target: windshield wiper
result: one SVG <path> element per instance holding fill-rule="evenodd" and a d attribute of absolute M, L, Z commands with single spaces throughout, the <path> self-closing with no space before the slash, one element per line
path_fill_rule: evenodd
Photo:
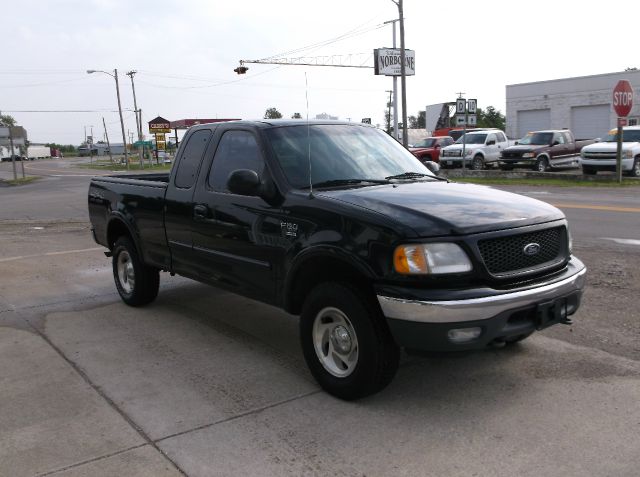
<path fill-rule="evenodd" d="M 314 187 L 326 187 L 347 185 L 351 185 L 367 183 L 378 184 L 388 184 L 391 182 L 386 179 L 333 179 L 311 184 Z M 303 189 L 308 189 L 310 186 L 304 186 Z"/>
<path fill-rule="evenodd" d="M 404 173 L 396 175 L 386 177 L 385 179 L 389 180 L 394 179 L 408 179 L 423 178 L 427 178 L 431 180 L 436 180 L 449 182 L 448 179 L 428 174 L 416 172 L 404 172 Z"/>

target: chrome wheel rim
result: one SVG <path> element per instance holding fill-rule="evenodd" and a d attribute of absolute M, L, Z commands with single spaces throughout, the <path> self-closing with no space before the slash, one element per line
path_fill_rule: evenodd
<path fill-rule="evenodd" d="M 538 164 L 538 171 L 541 172 L 546 172 L 546 164 L 544 160 L 540 160 Z"/>
<path fill-rule="evenodd" d="M 353 373 L 357 365 L 359 353 L 359 345 L 354 328 L 347 316 L 339 309 L 332 307 L 326 307 L 319 312 L 315 318 L 312 331 L 314 348 L 317 356 L 324 369 L 334 376 L 341 378 L 346 377 Z"/>
<path fill-rule="evenodd" d="M 124 292 L 128 294 L 132 293 L 135 285 L 135 276 L 133 264 L 130 255 L 126 250 L 119 253 L 117 260 L 117 272 L 119 283 Z"/>

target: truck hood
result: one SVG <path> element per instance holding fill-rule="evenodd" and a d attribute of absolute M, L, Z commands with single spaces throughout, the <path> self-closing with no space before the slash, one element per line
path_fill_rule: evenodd
<path fill-rule="evenodd" d="M 386 216 L 414 230 L 419 237 L 450 235 L 458 235 L 505 229 L 547 222 L 564 218 L 563 212 L 554 207 L 538 200 L 484 186 L 458 183 L 434 182 L 414 182 L 391 185 L 374 186 L 345 190 L 321 191 L 318 195 L 368 209 Z"/>
<path fill-rule="evenodd" d="M 582 151 L 587 152 L 615 152 L 617 149 L 617 142 L 598 142 L 586 146 L 582 148 Z M 640 148 L 640 142 L 623 142 L 622 145 L 623 149 L 636 148 Z"/>
<path fill-rule="evenodd" d="M 409 151 L 413 153 L 418 152 L 432 152 L 436 149 L 432 147 L 411 147 L 410 146 Z"/>

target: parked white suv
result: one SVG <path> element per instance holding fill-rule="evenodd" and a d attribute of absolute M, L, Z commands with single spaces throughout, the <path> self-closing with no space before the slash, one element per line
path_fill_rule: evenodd
<path fill-rule="evenodd" d="M 497 166 L 501 155 L 501 151 L 510 145 L 504 132 L 497 129 L 489 129 L 485 130 L 469 132 L 457 140 L 453 145 L 441 149 L 440 164 L 443 168 L 463 167 L 463 145 L 464 147 L 464 159 L 467 165 L 476 170 L 484 169 L 488 165 Z"/>
<path fill-rule="evenodd" d="M 616 171 L 617 143 L 617 128 L 609 131 L 608 135 L 599 142 L 583 147 L 581 151 L 581 162 L 583 174 L 593 175 L 600 171 Z M 635 177 L 640 177 L 640 126 L 623 127 L 622 160 L 622 171 L 628 175 Z"/>

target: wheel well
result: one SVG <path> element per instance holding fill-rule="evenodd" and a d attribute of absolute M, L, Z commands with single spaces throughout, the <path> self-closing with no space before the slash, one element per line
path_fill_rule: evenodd
<path fill-rule="evenodd" d="M 107 236 L 108 246 L 110 250 L 113 250 L 114 245 L 118 238 L 122 236 L 126 236 L 132 239 L 131 233 L 127 227 L 122 221 L 118 219 L 114 219 L 109 223 L 107 232 Z"/>
<path fill-rule="evenodd" d="M 370 282 L 365 275 L 354 266 L 342 260 L 331 257 L 319 256 L 307 260 L 298 269 L 294 271 L 295 275 L 289 281 L 290 284 L 286 290 L 285 305 L 286 311 L 292 314 L 300 314 L 305 299 L 312 289 L 321 283 L 333 281 L 339 281 L 346 282 L 359 287 L 369 293 L 373 293 L 373 289 Z"/>

